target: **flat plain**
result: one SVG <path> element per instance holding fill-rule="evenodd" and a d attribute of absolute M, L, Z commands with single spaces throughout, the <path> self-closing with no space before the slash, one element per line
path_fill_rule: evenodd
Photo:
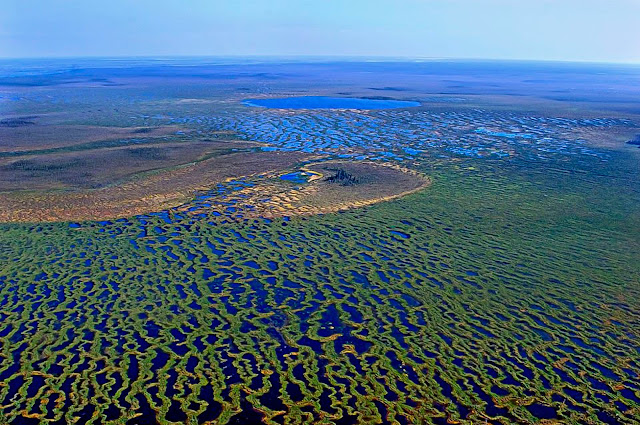
<path fill-rule="evenodd" d="M 66 61 L 0 63 L 0 424 L 481 424 L 636 424 L 640 415 L 640 151 L 633 142 L 640 133 L 640 68 L 611 65 L 491 62 L 331 63 L 199 61 L 88 61 L 77 67 Z"/>

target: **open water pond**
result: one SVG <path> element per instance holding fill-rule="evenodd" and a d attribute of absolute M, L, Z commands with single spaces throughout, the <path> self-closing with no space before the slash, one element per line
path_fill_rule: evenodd
<path fill-rule="evenodd" d="M 382 99 L 355 98 L 343 97 L 311 96 L 299 96 L 295 97 L 274 98 L 254 99 L 246 99 L 243 103 L 248 106 L 262 107 L 274 109 L 350 109 L 373 110 L 391 109 L 413 107 L 420 106 L 420 102 Z"/>
<path fill-rule="evenodd" d="M 289 173 L 281 175 L 279 179 L 300 184 L 308 182 L 309 174 L 310 173 L 300 172 L 291 172 L 293 173 Z"/>

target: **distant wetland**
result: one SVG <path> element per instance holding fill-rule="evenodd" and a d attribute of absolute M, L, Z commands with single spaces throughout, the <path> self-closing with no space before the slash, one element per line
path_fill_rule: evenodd
<path fill-rule="evenodd" d="M 626 69 L 603 75 L 596 66 L 465 62 L 379 63 L 190 64 L 140 61 L 129 64 L 91 61 L 70 70 L 64 61 L 25 71 L 4 66 L 0 82 L 0 425 L 351 424 L 640 424 L 640 150 L 636 149 L 640 118 L 629 104 L 640 95 L 636 71 Z M 569 89 L 572 99 L 550 100 Z"/>
<path fill-rule="evenodd" d="M 296 96 L 298 97 L 266 98 L 247 99 L 242 102 L 246 105 L 251 106 L 278 109 L 348 109 L 371 110 L 391 109 L 413 107 L 420 106 L 420 102 L 389 99 L 369 98 L 336 97 L 320 96 Z"/>

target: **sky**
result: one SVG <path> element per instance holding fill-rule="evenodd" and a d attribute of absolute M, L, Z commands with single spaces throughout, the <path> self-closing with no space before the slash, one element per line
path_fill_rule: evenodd
<path fill-rule="evenodd" d="M 192 56 L 337 56 L 551 60 L 640 63 L 640 0 L 0 0 L 0 58 L 37 57 Z"/>

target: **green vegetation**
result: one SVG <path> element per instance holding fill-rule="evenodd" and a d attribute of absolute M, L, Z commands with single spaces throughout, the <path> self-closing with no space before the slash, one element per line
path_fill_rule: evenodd
<path fill-rule="evenodd" d="M 0 118 L 0 217 L 17 222 L 0 224 L 0 425 L 62 424 L 339 424 L 640 424 L 640 150 L 624 142 L 638 134 L 637 71 L 571 66 L 565 70 L 520 64 L 480 65 L 437 62 L 404 64 L 266 64 L 187 67 L 124 65 L 116 71 L 100 67 L 58 72 L 46 67 L 30 76 L 17 69 L 14 76 L 0 78 L 0 96 L 11 112 Z M 376 110 L 288 110 L 255 108 L 242 104 L 243 99 L 306 94 L 420 100 L 415 108 Z M 334 213 L 341 204 L 366 206 Z"/>
<path fill-rule="evenodd" d="M 614 192 L 588 175 L 550 174 L 542 169 L 525 175 L 520 168 L 442 164 L 429 170 L 436 180 L 430 189 L 399 200 L 341 214 L 268 223 L 261 221 L 213 226 L 198 221 L 166 223 L 160 216 L 71 229 L 67 224 L 4 225 L 0 237 L 3 268 L 0 295 L 2 322 L 2 421 L 10 423 L 24 411 L 61 422 L 123 423 L 137 414 L 156 410 L 162 423 L 179 422 L 202 423 L 206 417 L 224 423 L 235 413 L 248 414 L 246 402 L 277 423 L 336 423 L 342 418 L 377 424 L 386 411 L 388 423 L 423 423 L 447 417 L 477 424 L 489 416 L 492 423 L 537 422 L 528 407 L 534 403 L 553 407 L 563 424 L 597 419 L 600 411 L 631 424 L 637 416 L 638 317 L 628 313 L 638 309 L 638 240 L 633 236 L 639 213 L 630 210 L 628 187 Z M 624 415 L 614 402 L 629 407 Z"/>

